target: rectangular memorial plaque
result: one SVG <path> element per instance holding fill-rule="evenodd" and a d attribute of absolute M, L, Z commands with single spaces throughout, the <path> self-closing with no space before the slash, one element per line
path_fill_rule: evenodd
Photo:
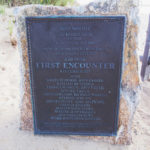
<path fill-rule="evenodd" d="M 125 21 L 125 17 L 123 16 L 99 17 L 101 16 L 91 17 L 55 17 L 26 17 L 27 34 L 30 75 L 34 122 L 34 126 L 35 134 L 65 134 L 88 135 L 96 135 L 115 136 L 117 131 L 118 113 L 120 89 L 123 48 Z"/>

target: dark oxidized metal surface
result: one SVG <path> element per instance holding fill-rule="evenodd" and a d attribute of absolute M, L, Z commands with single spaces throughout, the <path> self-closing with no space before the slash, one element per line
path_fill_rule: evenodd
<path fill-rule="evenodd" d="M 100 17 L 27 17 L 26 19 L 27 33 L 30 75 L 33 109 L 35 134 L 66 134 L 89 135 L 104 135 L 112 136 L 116 135 L 117 129 L 119 100 L 120 90 L 121 74 L 123 51 L 124 32 L 125 20 L 125 16 L 109 17 Z"/>

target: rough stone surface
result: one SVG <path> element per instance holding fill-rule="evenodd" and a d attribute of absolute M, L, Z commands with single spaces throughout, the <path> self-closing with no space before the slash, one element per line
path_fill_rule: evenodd
<path fill-rule="evenodd" d="M 124 15 L 127 17 L 126 28 L 126 32 L 124 53 L 123 72 L 122 77 L 121 96 L 120 103 L 119 118 L 118 135 L 115 137 L 85 136 L 87 137 L 77 136 L 72 136 L 75 138 L 87 138 L 93 140 L 101 140 L 106 141 L 113 144 L 129 144 L 132 142 L 131 131 L 133 117 L 136 107 L 138 103 L 139 94 L 139 83 L 137 57 L 136 53 L 137 49 L 138 20 L 137 16 L 138 8 L 138 1 L 132 0 L 101 0 L 101 2 L 94 3 L 90 3 L 89 5 L 76 8 L 74 7 L 71 8 L 67 7 L 59 7 L 49 6 L 35 5 L 25 6 L 15 9 L 17 21 L 18 40 L 19 48 L 22 60 L 21 64 L 22 80 L 22 92 L 21 115 L 21 121 L 20 128 L 23 130 L 33 130 L 32 106 L 31 103 L 30 83 L 29 78 L 29 68 L 27 50 L 26 32 L 25 23 L 25 16 L 39 16 L 62 15 L 80 15 L 84 16 L 88 15 L 109 15 L 107 16 L 114 15 Z"/>

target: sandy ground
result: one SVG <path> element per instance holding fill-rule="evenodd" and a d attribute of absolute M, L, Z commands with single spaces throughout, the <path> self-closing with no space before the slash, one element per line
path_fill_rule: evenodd
<path fill-rule="evenodd" d="M 19 130 L 19 123 L 20 113 L 19 109 L 20 103 L 20 83 L 19 60 L 19 53 L 17 49 L 11 45 L 10 39 L 9 21 L 12 18 L 7 15 L 1 15 L 0 18 L 0 150 L 150 150 L 150 82 L 141 83 L 142 92 L 141 93 L 141 99 L 134 117 L 133 124 L 134 127 L 132 131 L 133 139 L 133 143 L 129 146 L 121 146 L 111 145 L 107 143 L 101 142 L 95 142 L 90 140 L 76 139 L 71 138 L 63 136 L 34 136 L 32 132 L 23 131 Z M 142 23 L 141 24 L 139 38 L 140 38 L 139 42 L 139 55 L 142 55 L 144 47 L 145 42 L 144 41 L 147 28 L 148 16 L 148 6 L 147 10 L 142 8 L 140 14 L 141 19 Z"/>

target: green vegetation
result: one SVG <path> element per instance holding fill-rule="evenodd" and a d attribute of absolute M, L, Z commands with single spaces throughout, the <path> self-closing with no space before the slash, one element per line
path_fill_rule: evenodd
<path fill-rule="evenodd" d="M 9 20 L 9 22 L 8 27 L 10 36 L 12 36 L 14 25 L 13 21 L 11 20 Z"/>
<path fill-rule="evenodd" d="M 0 14 L 5 14 L 5 6 L 0 6 Z"/>
<path fill-rule="evenodd" d="M 40 0 L 40 4 L 50 4 L 57 5 L 64 6 L 68 3 L 73 3 L 73 0 Z"/>
<path fill-rule="evenodd" d="M 55 5 L 64 6 L 68 3 L 72 4 L 74 0 L 0 0 L 0 4 L 4 5 L 13 6 L 18 6 L 28 4 L 47 4 L 45 5 L 51 4 Z"/>

